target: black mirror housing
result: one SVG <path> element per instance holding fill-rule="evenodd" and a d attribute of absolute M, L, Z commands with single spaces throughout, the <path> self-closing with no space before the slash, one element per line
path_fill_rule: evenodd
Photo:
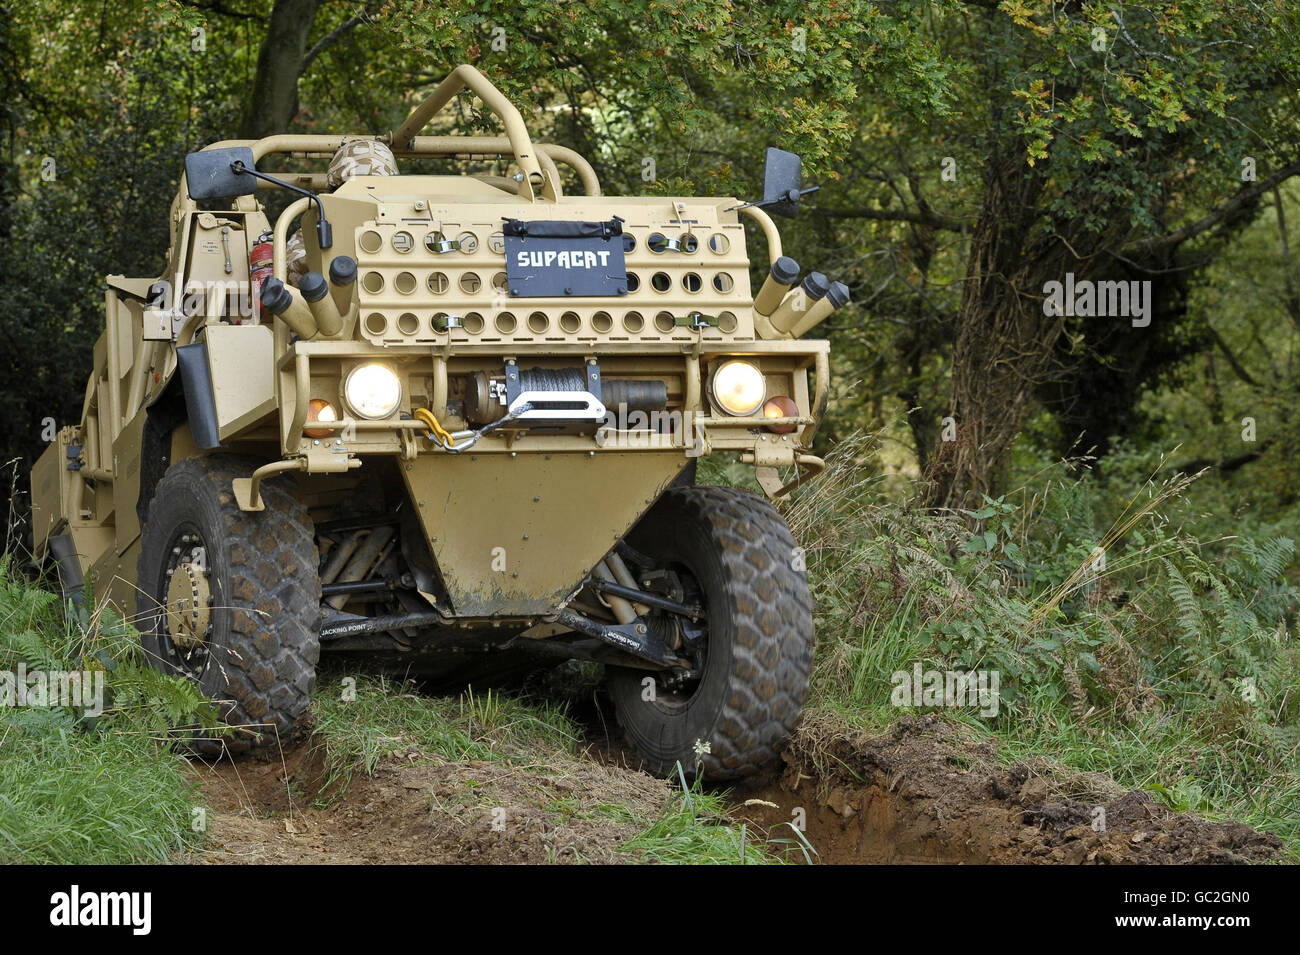
<path fill-rule="evenodd" d="M 234 171 L 232 164 L 241 163 L 245 169 L 251 170 L 255 169 L 252 149 L 246 145 L 193 152 L 186 155 L 185 166 L 188 196 L 193 200 L 228 199 L 254 194 L 257 189 L 257 177 Z"/>
<path fill-rule="evenodd" d="M 772 213 L 792 218 L 796 216 L 801 192 L 801 158 L 796 154 L 772 147 L 766 150 L 762 205 Z"/>

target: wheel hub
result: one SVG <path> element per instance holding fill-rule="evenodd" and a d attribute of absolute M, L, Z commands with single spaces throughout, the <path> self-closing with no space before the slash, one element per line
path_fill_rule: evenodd
<path fill-rule="evenodd" d="M 210 620 L 210 590 L 206 572 L 193 560 L 185 560 L 175 565 L 170 577 L 166 607 L 167 629 L 173 643 L 179 648 L 190 649 L 204 644 Z"/>

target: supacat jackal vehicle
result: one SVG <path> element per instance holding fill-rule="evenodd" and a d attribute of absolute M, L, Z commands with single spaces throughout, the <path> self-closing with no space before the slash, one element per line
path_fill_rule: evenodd
<path fill-rule="evenodd" d="M 777 510 L 758 495 L 693 484 L 697 456 L 736 451 L 773 498 L 823 466 L 808 450 L 828 393 L 828 343 L 797 339 L 847 300 L 847 288 L 813 272 L 802 281 L 763 206 L 790 213 L 800 197 L 797 156 L 770 149 L 764 199 L 603 197 L 591 165 L 569 148 L 532 143 L 519 113 L 474 67 L 460 66 L 389 136 L 284 135 L 214 145 L 186 157 L 186 177 L 171 208 L 169 265 L 161 279 L 108 276 L 105 334 L 97 341 L 80 424 L 63 429 L 32 471 L 36 553 L 58 568 L 66 594 L 78 598 L 86 584 L 134 620 L 157 667 L 193 677 L 244 733 L 233 745 L 248 749 L 289 730 L 307 707 L 320 651 L 364 654 L 406 670 L 468 681 L 570 658 L 602 661 L 613 706 L 632 744 L 652 770 L 737 778 L 771 761 L 798 718 L 808 684 L 814 630 L 802 556 Z M 513 158 L 513 175 L 381 175 L 365 161 L 368 151 L 388 157 Z M 420 136 L 434 115 L 466 87 L 500 118 L 507 137 Z M 758 295 L 751 294 L 745 220 L 763 233 L 771 263 Z M 354 175 L 277 171 L 276 157 L 327 161 L 343 146 Z M 299 194 L 272 225 L 256 195 L 261 188 Z M 563 196 L 557 163 L 572 167 L 584 194 Z M 293 244 L 305 247 L 305 275 L 289 269 Z"/>

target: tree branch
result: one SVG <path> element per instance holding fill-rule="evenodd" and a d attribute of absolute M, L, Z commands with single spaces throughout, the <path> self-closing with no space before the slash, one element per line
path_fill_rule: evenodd
<path fill-rule="evenodd" d="M 924 225 L 939 229 L 956 232 L 969 232 L 970 224 L 959 218 L 936 212 L 927 206 L 923 209 L 903 210 L 863 208 L 855 209 L 839 209 L 820 207 L 808 209 L 809 214 L 824 218 L 867 219 L 879 221 L 898 221 Z"/>
<path fill-rule="evenodd" d="M 247 20 L 258 22 L 266 22 L 266 17 L 262 15 L 229 9 L 218 2 L 201 3 L 196 0 L 179 0 L 181 5 L 226 17 L 234 19 Z"/>
<path fill-rule="evenodd" d="M 1224 203 L 1203 217 L 1163 236 L 1148 237 L 1124 247 L 1122 252 L 1130 255 L 1165 250 L 1217 227 L 1244 206 L 1289 178 L 1300 173 L 1300 159 L 1283 167 L 1267 177 L 1242 188 Z"/>
<path fill-rule="evenodd" d="M 1239 361 L 1223 339 L 1215 329 L 1207 323 L 1209 333 L 1215 344 L 1224 355 L 1235 374 L 1244 382 L 1256 388 L 1260 388 L 1260 383 L 1249 373 Z"/>
<path fill-rule="evenodd" d="M 361 23 L 368 23 L 376 19 L 366 9 L 347 20 L 321 38 L 307 50 L 299 67 L 298 76 L 305 75 L 311 64 L 320 53 L 348 31 Z"/>

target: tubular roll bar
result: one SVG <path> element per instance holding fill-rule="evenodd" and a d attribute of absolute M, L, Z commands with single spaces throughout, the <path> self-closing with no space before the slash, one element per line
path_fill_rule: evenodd
<path fill-rule="evenodd" d="M 524 176 L 522 192 L 527 192 L 526 199 L 533 200 L 539 189 L 544 197 L 554 202 L 556 183 L 548 183 L 536 156 L 527 128 L 519 111 L 485 76 L 472 66 L 464 64 L 457 67 L 408 117 L 389 139 L 391 145 L 407 149 L 432 118 L 460 92 L 467 88 L 479 96 L 482 102 L 497 115 L 504 125 L 516 162 Z"/>
<path fill-rule="evenodd" d="M 237 146 L 246 146 L 253 149 L 255 163 L 269 155 L 328 158 L 344 143 L 353 140 L 369 140 L 377 137 L 358 134 L 339 136 L 281 134 L 258 140 L 225 140 L 205 146 L 204 150 Z M 406 148 L 391 147 L 397 156 L 430 155 L 473 157 L 494 157 L 513 154 L 512 142 L 506 137 L 417 136 Z M 592 166 L 581 154 L 570 148 L 554 144 L 540 143 L 536 145 L 539 161 L 552 175 L 559 190 L 556 163 L 564 164 L 575 171 L 587 196 L 596 197 L 601 194 L 598 178 Z M 299 173 L 282 173 L 283 177 L 291 179 L 304 175 Z"/>

